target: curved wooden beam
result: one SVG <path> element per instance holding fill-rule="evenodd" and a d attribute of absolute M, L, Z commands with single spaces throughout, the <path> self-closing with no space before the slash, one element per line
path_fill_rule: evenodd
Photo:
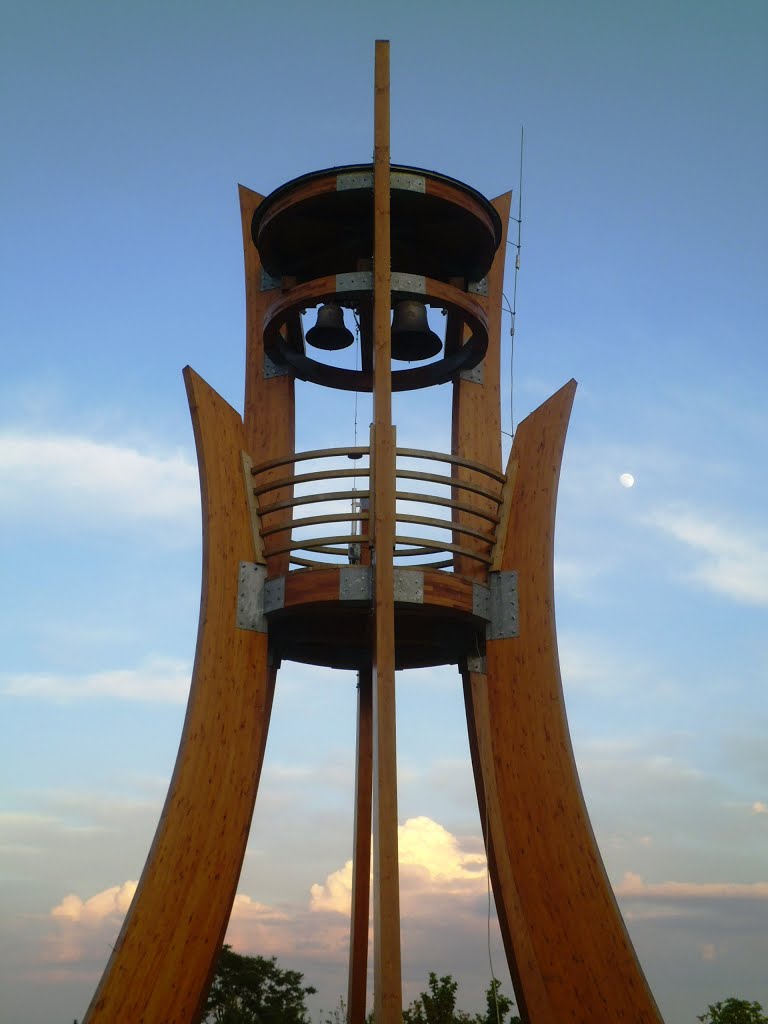
<path fill-rule="evenodd" d="M 114 1024 L 119 1021 L 147 1024 L 190 1024 L 200 1016 L 215 960 L 226 931 L 248 837 L 263 757 L 274 689 L 274 673 L 267 664 L 267 634 L 237 629 L 236 618 L 239 561 L 253 561 L 254 551 L 240 453 L 246 447 L 241 416 L 188 367 L 184 372 L 194 428 L 200 471 L 203 513 L 203 575 L 198 640 L 187 712 L 175 768 L 157 831 L 131 907 L 83 1024 Z"/>
<path fill-rule="evenodd" d="M 470 737 L 474 750 L 482 817 L 489 825 L 489 850 L 498 912 L 524 1019 L 537 1024 L 593 1024 L 597 1021 L 660 1024 L 661 1018 L 625 928 L 596 843 L 581 790 L 567 724 L 556 643 L 553 577 L 553 547 L 556 494 L 565 435 L 576 385 L 571 381 L 518 426 L 507 475 L 516 474 L 498 568 L 518 572 L 519 636 L 487 640 L 487 674 L 468 672 Z"/>

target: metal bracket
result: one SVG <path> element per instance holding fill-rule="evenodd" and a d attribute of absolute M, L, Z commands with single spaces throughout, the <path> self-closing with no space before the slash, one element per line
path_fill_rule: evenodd
<path fill-rule="evenodd" d="M 373 171 L 364 172 L 342 173 L 337 175 L 336 180 L 336 190 L 341 191 L 355 189 L 373 189 Z"/>
<path fill-rule="evenodd" d="M 426 294 L 426 278 L 422 275 L 418 275 L 401 272 L 392 272 L 390 282 L 391 292 L 402 292 L 416 294 Z"/>
<path fill-rule="evenodd" d="M 285 603 L 285 576 L 279 576 L 265 582 L 264 586 L 263 603 L 263 611 L 265 615 L 283 608 Z"/>
<path fill-rule="evenodd" d="M 281 279 L 273 277 L 262 267 L 261 272 L 260 291 L 268 291 L 280 288 L 281 286 Z"/>
<path fill-rule="evenodd" d="M 372 575 L 370 566 L 342 566 L 339 572 L 339 601 L 372 601 L 373 595 Z"/>
<path fill-rule="evenodd" d="M 483 384 L 483 364 L 482 362 L 473 368 L 460 371 L 460 378 L 463 380 L 478 384 Z"/>
<path fill-rule="evenodd" d="M 394 569 L 394 602 L 424 604 L 424 573 L 421 571 L 405 569 Z"/>
<path fill-rule="evenodd" d="M 370 271 L 361 270 L 357 271 L 347 272 L 336 275 L 336 293 L 341 294 L 348 292 L 367 292 L 373 290 L 373 273 Z"/>
<path fill-rule="evenodd" d="M 390 188 L 395 189 L 411 191 L 423 194 L 426 192 L 426 180 L 424 176 L 405 172 L 391 172 L 390 177 Z"/>
<path fill-rule="evenodd" d="M 236 624 L 238 628 L 263 633 L 267 633 L 267 624 L 264 615 L 264 586 L 266 578 L 266 567 L 252 562 L 239 562 L 238 581 L 237 613 Z"/>
<path fill-rule="evenodd" d="M 490 573 L 490 621 L 487 626 L 486 635 L 488 640 L 494 640 L 510 638 L 519 636 L 518 571 L 500 571 Z"/>
<path fill-rule="evenodd" d="M 477 655 L 472 655 L 467 657 L 466 661 L 467 669 L 470 673 L 482 674 L 486 674 L 487 670 L 486 665 L 486 660 L 485 656 Z"/>
<path fill-rule="evenodd" d="M 489 289 L 488 286 L 488 278 L 485 277 L 478 281 L 468 283 L 467 291 L 473 294 L 477 294 L 483 296 L 488 296 Z"/>
<path fill-rule="evenodd" d="M 282 364 L 277 363 L 270 358 L 271 357 L 264 352 L 263 367 L 263 376 L 265 380 L 282 376 L 290 375 L 292 371 L 290 367 Z"/>
<path fill-rule="evenodd" d="M 491 597 L 489 587 L 478 583 L 473 583 L 473 615 L 483 619 L 489 621 L 491 617 Z"/>

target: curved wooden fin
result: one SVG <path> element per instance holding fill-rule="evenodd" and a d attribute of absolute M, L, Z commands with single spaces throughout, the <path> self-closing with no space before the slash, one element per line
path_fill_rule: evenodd
<path fill-rule="evenodd" d="M 199 1019 L 216 957 L 224 937 L 242 865 L 262 764 L 276 676 L 267 663 L 267 634 L 236 628 L 239 561 L 253 561 L 253 544 L 240 455 L 245 445 L 241 416 L 188 367 L 184 371 L 194 428 L 200 472 L 203 513 L 203 572 L 198 641 L 187 711 L 174 773 L 156 834 L 137 890 L 112 954 L 83 1024 L 131 1022 L 146 1024 L 188 1024 Z"/>
<path fill-rule="evenodd" d="M 510 457 L 509 474 L 516 473 L 500 555 L 500 571 L 517 571 L 518 635 L 487 641 L 486 673 L 466 672 L 468 711 L 482 817 L 487 820 L 489 853 L 498 911 L 523 1018 L 535 1024 L 615 1022 L 659 1024 L 661 1018 L 626 931 L 595 840 L 581 790 L 567 724 L 556 641 L 553 578 L 553 549 L 556 493 L 566 431 L 576 385 L 572 380 L 519 425 Z"/>

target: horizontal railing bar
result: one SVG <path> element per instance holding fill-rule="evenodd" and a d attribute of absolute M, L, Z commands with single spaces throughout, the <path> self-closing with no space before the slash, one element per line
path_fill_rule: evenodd
<path fill-rule="evenodd" d="M 368 455 L 370 451 L 369 447 L 361 447 L 319 449 L 301 453 L 293 453 L 287 456 L 271 460 L 252 467 L 251 472 L 254 477 L 271 469 L 298 462 L 322 458 L 340 457 L 352 455 Z"/>
<path fill-rule="evenodd" d="M 281 501 L 259 508 L 259 514 L 263 516 L 292 507 L 301 505 L 312 504 L 316 502 L 325 501 L 353 499 L 367 499 L 371 496 L 369 490 L 351 490 L 328 492 L 321 492 L 311 495 L 304 495 Z"/>
<path fill-rule="evenodd" d="M 348 562 L 338 563 L 313 559 L 304 558 L 292 555 L 290 558 L 290 562 L 301 566 L 305 568 L 337 568 L 349 564 Z"/>
<path fill-rule="evenodd" d="M 455 510 L 473 514 L 496 525 L 500 521 L 499 516 L 481 508 L 457 501 L 453 499 L 419 492 L 406 492 L 396 491 L 395 497 L 399 500 L 438 505 L 442 507 L 449 507 Z"/>
<path fill-rule="evenodd" d="M 428 526 L 468 535 L 476 538 L 489 545 L 494 543 L 496 536 L 492 533 L 479 531 L 453 521 L 429 517 L 402 514 L 396 513 L 396 521 Z"/>
<path fill-rule="evenodd" d="M 411 470 L 404 470 L 396 468 L 396 477 L 435 483 L 475 493 L 494 502 L 498 505 L 501 503 L 501 493 L 496 494 L 471 482 L 439 474 L 426 474 Z"/>
<path fill-rule="evenodd" d="M 308 539 L 305 541 L 297 541 L 282 547 L 273 549 L 266 552 L 268 556 L 273 556 L 294 550 L 322 550 L 324 545 L 340 544 L 365 543 L 369 542 L 369 536 L 366 534 L 350 534 L 348 535 L 341 535 L 312 539 Z M 330 553 L 340 553 L 337 550 Z"/>
<path fill-rule="evenodd" d="M 491 561 L 490 557 L 482 555 L 479 553 L 455 544 L 432 542 L 424 538 L 395 535 L 395 544 L 419 545 L 431 550 L 444 551 L 448 551 L 468 557 L 487 565 L 489 565 Z"/>
<path fill-rule="evenodd" d="M 433 461 L 440 461 L 479 472 L 503 484 L 507 478 L 504 473 L 478 462 L 453 455 L 425 450 L 405 448 L 396 448 L 396 455 L 411 458 L 421 458 Z"/>
<path fill-rule="evenodd" d="M 370 468 L 366 466 L 352 469 L 341 469 L 324 470 L 303 474 L 298 474 L 267 483 L 254 488 L 253 492 L 257 497 L 261 494 L 288 486 L 325 479 L 348 478 L 359 476 L 369 476 Z"/>
<path fill-rule="evenodd" d="M 261 529 L 261 536 L 265 537 L 294 528 L 334 522 L 357 521 L 369 519 L 368 513 L 347 513 L 341 513 L 324 515 L 287 520 L 267 529 Z"/>

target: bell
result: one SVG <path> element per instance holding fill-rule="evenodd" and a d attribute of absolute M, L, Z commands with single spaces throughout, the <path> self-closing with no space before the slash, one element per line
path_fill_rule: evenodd
<path fill-rule="evenodd" d="M 423 303 L 413 300 L 405 300 L 397 303 L 394 308 L 391 332 L 391 358 L 402 361 L 417 361 L 426 359 L 437 354 L 442 349 L 442 342 L 438 335 L 430 329 L 427 316 L 427 308 Z"/>
<path fill-rule="evenodd" d="M 328 303 L 321 306 L 318 310 L 316 324 L 306 334 L 306 342 L 314 347 L 329 351 L 338 350 L 348 347 L 354 343 L 354 336 L 344 323 L 343 311 L 340 305 L 333 303 Z"/>

